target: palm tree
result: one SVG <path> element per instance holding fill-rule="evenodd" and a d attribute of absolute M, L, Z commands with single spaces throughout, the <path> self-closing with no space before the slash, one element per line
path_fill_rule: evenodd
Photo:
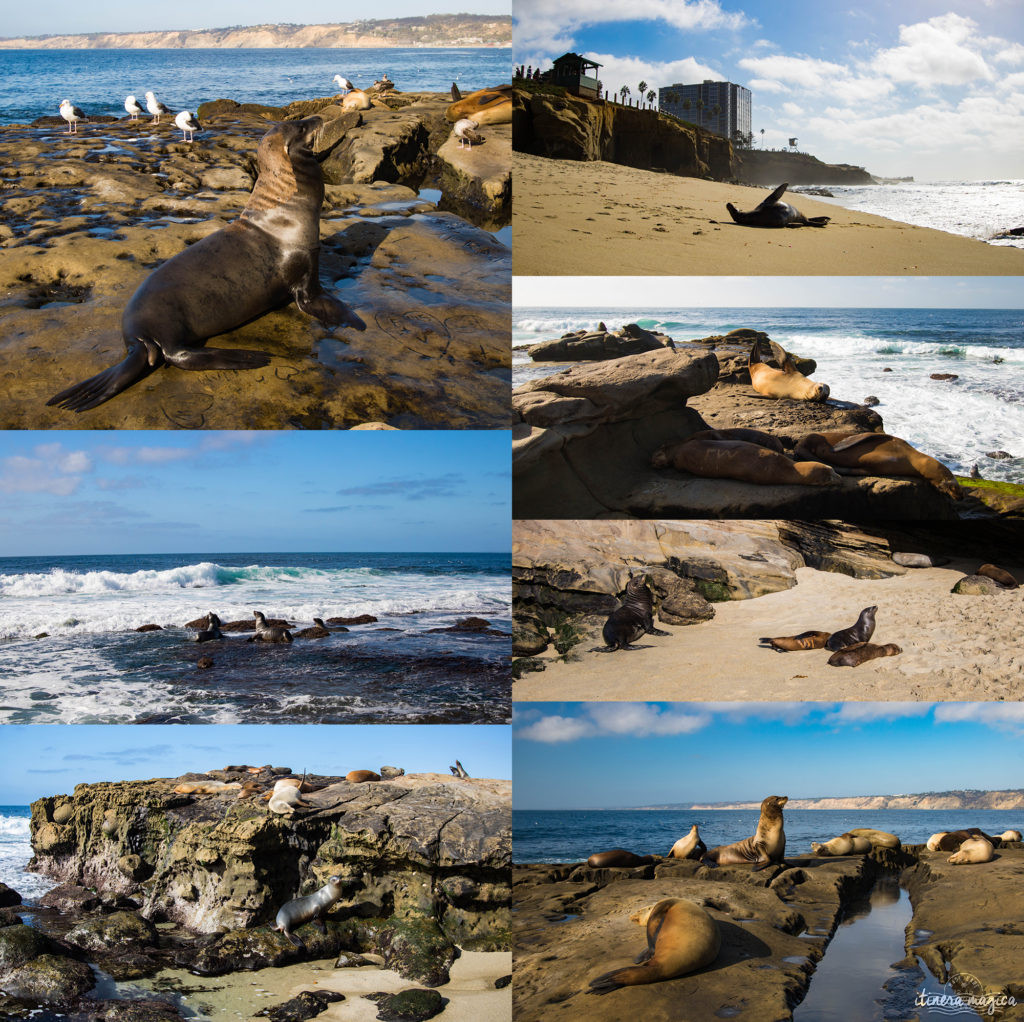
<path fill-rule="evenodd" d="M 625 104 L 627 98 L 630 96 L 631 92 L 629 86 L 625 85 L 620 88 L 620 94 L 622 103 Z"/>
<path fill-rule="evenodd" d="M 646 81 L 641 80 L 638 86 L 638 90 L 639 98 L 642 102 L 648 87 Z"/>
<path fill-rule="evenodd" d="M 654 102 L 656 95 L 655 90 L 649 90 L 647 93 L 647 98 L 653 109 Z"/>

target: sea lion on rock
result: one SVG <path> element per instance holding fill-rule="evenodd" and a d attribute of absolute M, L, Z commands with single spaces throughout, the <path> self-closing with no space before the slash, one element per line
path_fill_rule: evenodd
<path fill-rule="evenodd" d="M 446 118 L 451 124 L 465 118 L 470 118 L 480 125 L 510 123 L 512 119 L 512 85 L 505 85 L 477 90 L 463 97 L 457 85 L 453 83 L 451 93 L 453 101 L 446 111 Z"/>
<path fill-rule="evenodd" d="M 855 625 L 832 633 L 824 647 L 834 652 L 856 644 L 868 642 L 875 629 L 875 615 L 877 611 L 877 605 L 861 610 Z"/>
<path fill-rule="evenodd" d="M 864 642 L 848 646 L 834 653 L 828 660 L 828 666 L 839 666 L 856 667 L 872 659 L 898 655 L 902 653 L 902 648 L 895 644 L 878 645 Z"/>
<path fill-rule="evenodd" d="M 807 631 L 795 636 L 779 637 L 760 637 L 759 642 L 781 652 L 798 651 L 824 648 L 829 638 L 831 633 L 820 631 Z"/>
<path fill-rule="evenodd" d="M 758 445 L 781 454 L 785 453 L 785 447 L 780 439 L 772 435 L 756 429 L 736 427 L 738 428 L 711 429 L 700 431 L 692 435 L 689 439 L 712 440 L 739 440 Z"/>
<path fill-rule="evenodd" d="M 689 833 L 675 842 L 668 854 L 667 858 L 688 859 L 702 859 L 708 850 L 700 837 L 697 824 L 693 824 Z"/>
<path fill-rule="evenodd" d="M 376 782 L 381 780 L 381 776 L 377 773 L 370 770 L 353 770 L 346 775 L 345 780 L 352 783 Z"/>
<path fill-rule="evenodd" d="M 364 331 L 366 325 L 347 305 L 323 291 L 319 278 L 319 230 L 324 188 L 320 167 L 310 147 L 323 127 L 323 119 L 317 116 L 276 124 L 261 140 L 258 151 L 259 178 L 239 219 L 194 243 L 155 269 L 134 293 L 122 316 L 122 334 L 128 354 L 120 363 L 55 395 L 46 403 L 81 412 L 100 405 L 166 363 L 187 370 L 240 370 L 266 367 L 271 357 L 261 351 L 207 348 L 204 341 L 242 325 L 292 300 L 305 313 L 328 327 L 345 326 Z"/>
<path fill-rule="evenodd" d="M 953 500 L 961 500 L 963 494 L 952 473 L 937 460 L 915 449 L 904 440 L 882 433 L 851 433 L 838 431 L 808 434 L 796 445 L 795 457 L 813 458 L 843 470 L 847 475 L 893 477 L 904 476 L 921 478 Z"/>
<path fill-rule="evenodd" d="M 704 858 L 703 862 L 721 865 L 755 863 L 753 871 L 758 871 L 773 863 L 783 863 L 785 855 L 785 840 L 783 810 L 789 796 L 768 796 L 762 801 L 759 821 L 754 835 L 741 841 L 711 849 Z"/>
<path fill-rule="evenodd" d="M 652 864 L 655 860 L 651 855 L 639 856 L 625 849 L 618 848 L 592 854 L 587 860 L 587 866 L 591 868 L 624 867 L 624 868 L 637 867 Z"/>
<path fill-rule="evenodd" d="M 230 783 L 214 780 L 205 780 L 207 781 L 180 782 L 172 789 L 175 794 L 219 794 L 225 791 L 241 789 L 242 785 L 236 781 Z"/>
<path fill-rule="evenodd" d="M 745 212 L 737 210 L 731 203 L 727 203 L 726 207 L 733 221 L 740 225 L 772 228 L 810 226 L 817 227 L 825 227 L 832 218 L 825 216 L 806 217 L 790 204 L 780 201 L 788 187 L 788 183 L 783 183 L 767 196 L 754 210 Z"/>
<path fill-rule="evenodd" d="M 200 643 L 208 641 L 219 640 L 224 639 L 220 629 L 221 621 L 217 615 L 213 612 L 209 612 L 206 620 L 207 624 L 207 628 L 198 632 L 194 638 L 195 642 Z"/>
<path fill-rule="evenodd" d="M 313 618 L 314 625 L 301 630 L 295 633 L 295 638 L 322 638 L 330 636 L 330 631 L 326 626 L 321 618 Z"/>
<path fill-rule="evenodd" d="M 1000 587 L 1008 589 L 1015 589 L 1019 588 L 1019 584 L 1014 576 L 1009 572 L 993 564 L 984 564 L 977 569 L 974 574 L 990 578 L 997 583 Z"/>
<path fill-rule="evenodd" d="M 927 843 L 927 849 L 934 851 L 957 851 L 965 841 L 973 838 L 980 837 L 997 848 L 1001 840 L 990 836 L 979 828 L 966 828 L 952 832 L 939 832 L 933 835 Z"/>
<path fill-rule="evenodd" d="M 759 340 L 754 340 L 748 358 L 748 368 L 753 389 L 761 395 L 774 398 L 788 398 L 798 400 L 824 402 L 829 397 L 830 389 L 827 384 L 815 383 L 798 371 L 791 357 L 782 351 L 784 358 L 779 369 L 772 368 L 761 360 Z"/>
<path fill-rule="evenodd" d="M 671 467 L 703 478 L 725 478 L 762 485 L 799 485 L 822 486 L 839 484 L 840 478 L 828 465 L 813 461 L 796 461 L 759 445 L 738 440 L 700 440 L 692 439 L 667 444 L 652 454 L 651 465 L 656 468 Z"/>
<path fill-rule="evenodd" d="M 645 634 L 666 636 L 672 633 L 655 628 L 653 621 L 653 595 L 647 585 L 645 575 L 630 575 L 622 605 L 611 613 L 604 625 L 602 634 L 607 647 L 598 652 L 610 652 L 618 650 L 628 650 L 638 648 L 630 644 Z"/>
<path fill-rule="evenodd" d="M 972 864 L 990 862 L 994 857 L 994 851 L 993 844 L 986 837 L 979 835 L 973 835 L 962 842 L 958 850 L 946 860 L 951 864 Z"/>
<path fill-rule="evenodd" d="M 998 836 L 1001 842 L 1020 842 L 1022 839 L 1021 832 L 1016 830 L 1007 830 Z"/>
<path fill-rule="evenodd" d="M 331 876 L 325 885 L 313 894 L 286 902 L 277 913 L 273 929 L 283 934 L 300 950 L 307 950 L 303 940 L 291 931 L 308 922 L 315 922 L 322 933 L 326 933 L 326 927 L 322 918 L 342 896 L 342 879 L 338 876 Z"/>
<path fill-rule="evenodd" d="M 901 844 L 900 839 L 894 834 L 887 832 L 883 832 L 873 828 L 852 828 L 847 832 L 854 836 L 859 836 L 866 837 L 871 843 L 873 847 L 896 848 L 900 848 Z"/>
<path fill-rule="evenodd" d="M 822 857 L 831 856 L 842 856 L 852 854 L 862 854 L 870 852 L 872 846 L 870 841 L 867 837 L 855 835 L 848 832 L 823 843 L 811 842 L 812 851 L 817 855 Z"/>
<path fill-rule="evenodd" d="M 686 975 L 711 964 L 718 956 L 721 946 L 721 936 L 717 923 L 703 907 L 683 899 L 665 899 L 650 908 L 631 915 L 631 920 L 646 927 L 647 947 L 635 960 L 637 965 L 614 970 L 597 977 L 590 982 L 590 992 L 604 994 L 623 986 L 647 984 Z"/>
<path fill-rule="evenodd" d="M 297 808 L 307 808 L 308 804 L 302 798 L 298 788 L 289 786 L 273 790 L 268 805 L 268 810 L 278 815 L 293 815 Z"/>
<path fill-rule="evenodd" d="M 253 612 L 256 621 L 255 628 L 255 634 L 249 641 L 277 643 L 293 643 L 293 638 L 289 630 L 280 626 L 271 626 L 267 624 L 265 615 L 260 611 Z"/>

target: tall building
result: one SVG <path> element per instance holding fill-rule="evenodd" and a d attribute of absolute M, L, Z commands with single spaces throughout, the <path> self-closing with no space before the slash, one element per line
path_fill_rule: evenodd
<path fill-rule="evenodd" d="M 751 93 L 745 87 L 728 82 L 718 82 L 706 80 L 702 83 L 689 85 L 677 84 L 659 89 L 659 107 L 661 111 L 691 122 L 730 139 L 738 132 L 746 136 L 751 134 Z"/>

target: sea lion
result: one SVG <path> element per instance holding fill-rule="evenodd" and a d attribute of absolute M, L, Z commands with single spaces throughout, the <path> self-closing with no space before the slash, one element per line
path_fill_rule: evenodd
<path fill-rule="evenodd" d="M 901 846 L 900 839 L 894 834 L 871 828 L 852 828 L 847 833 L 856 836 L 866 837 L 871 843 L 873 847 L 898 848 Z"/>
<path fill-rule="evenodd" d="M 450 770 L 454 776 L 460 779 L 469 779 L 470 776 L 457 758 L 454 764 L 450 766 Z"/>
<path fill-rule="evenodd" d="M 295 638 L 321 638 L 328 637 L 331 633 L 321 618 L 313 618 L 314 626 L 303 629 L 295 633 Z"/>
<path fill-rule="evenodd" d="M 331 876 L 324 886 L 311 895 L 294 899 L 285 903 L 278 911 L 273 929 L 283 934 L 298 948 L 305 951 L 307 947 L 302 940 L 292 931 L 307 922 L 315 922 L 322 933 L 326 933 L 326 928 L 322 918 L 342 896 L 342 879 L 338 876 Z"/>
<path fill-rule="evenodd" d="M 840 478 L 828 465 L 813 461 L 796 461 L 759 445 L 739 440 L 698 440 L 693 438 L 665 445 L 652 455 L 651 465 L 656 468 L 670 467 L 706 478 L 725 478 L 762 485 L 778 485 L 783 484 L 821 486 L 839 484 Z"/>
<path fill-rule="evenodd" d="M 241 789 L 242 785 L 236 781 L 230 783 L 215 780 L 180 782 L 171 790 L 176 794 L 218 794 L 225 791 Z"/>
<path fill-rule="evenodd" d="M 708 850 L 700 837 L 697 824 L 693 824 L 689 833 L 675 842 L 668 854 L 667 858 L 688 859 L 702 859 Z"/>
<path fill-rule="evenodd" d="M 255 634 L 250 641 L 278 643 L 290 643 L 294 641 L 290 632 L 284 627 L 267 625 L 265 615 L 260 611 L 253 612 L 256 622 Z"/>
<path fill-rule="evenodd" d="M 714 440 L 740 440 L 761 446 L 780 454 L 785 453 L 785 446 L 779 438 L 759 430 L 747 428 L 735 427 L 737 428 L 711 429 L 700 431 L 692 435 L 689 439 Z"/>
<path fill-rule="evenodd" d="M 823 843 L 811 842 L 813 854 L 824 857 L 829 856 L 842 856 L 852 854 L 863 854 L 871 851 L 872 845 L 867 837 L 852 834 L 848 832 Z"/>
<path fill-rule="evenodd" d="M 451 93 L 453 101 L 446 111 L 447 122 L 453 123 L 465 118 L 470 118 L 479 125 L 510 123 L 512 119 L 512 85 L 504 85 L 478 90 L 463 97 L 457 85 L 453 83 Z"/>
<path fill-rule="evenodd" d="M 740 225 L 771 228 L 808 226 L 825 227 L 832 218 L 825 216 L 806 217 L 790 204 L 780 201 L 788 187 L 788 183 L 783 183 L 767 196 L 754 210 L 745 212 L 737 210 L 731 203 L 727 203 L 726 207 L 733 221 Z"/>
<path fill-rule="evenodd" d="M 588 857 L 586 865 L 591 868 L 625 867 L 623 868 L 637 867 L 651 864 L 655 861 L 652 855 L 640 856 L 625 849 L 617 848 L 599 853 L 595 853 Z"/>
<path fill-rule="evenodd" d="M 833 652 L 843 650 L 847 647 L 856 644 L 868 642 L 875 629 L 875 616 L 878 606 L 866 607 L 861 611 L 855 624 L 849 627 L 832 633 L 824 647 Z"/>
<path fill-rule="evenodd" d="M 829 638 L 831 633 L 820 631 L 807 631 L 795 636 L 779 637 L 760 637 L 759 642 L 781 652 L 807 650 L 824 648 Z"/>
<path fill-rule="evenodd" d="M 966 828 L 952 832 L 939 832 L 933 835 L 927 843 L 927 849 L 934 851 L 957 851 L 966 840 L 979 837 L 998 848 L 1001 839 L 992 837 L 978 828 Z"/>
<path fill-rule="evenodd" d="M 798 400 L 822 402 L 828 399 L 830 390 L 827 384 L 815 383 L 798 371 L 791 357 L 782 351 L 784 358 L 779 369 L 772 368 L 762 361 L 759 348 L 759 341 L 754 340 L 747 360 L 753 389 L 761 395 L 774 398 L 788 398 Z"/>
<path fill-rule="evenodd" d="M 622 604 L 610 614 L 603 627 L 602 635 L 607 646 L 597 652 L 610 652 L 618 650 L 628 650 L 638 648 L 630 644 L 645 634 L 667 636 L 671 633 L 655 628 L 653 621 L 653 595 L 647 585 L 645 576 L 639 575 L 635 576 L 631 572 Z"/>
<path fill-rule="evenodd" d="M 198 632 L 194 638 L 195 642 L 200 643 L 208 641 L 219 640 L 224 639 L 220 629 L 221 621 L 217 615 L 213 612 L 209 612 L 206 620 L 207 624 L 207 628 Z"/>
<path fill-rule="evenodd" d="M 357 111 L 361 111 L 371 109 L 373 105 L 370 95 L 366 91 L 359 89 L 353 89 L 346 94 L 342 99 L 339 105 L 344 112 Z"/>
<path fill-rule="evenodd" d="M 893 562 L 904 567 L 921 568 L 937 567 L 949 563 L 950 558 L 920 553 L 904 552 L 893 552 L 892 557 Z"/>
<path fill-rule="evenodd" d="M 980 835 L 973 835 L 962 842 L 958 850 L 946 860 L 951 864 L 972 864 L 990 862 L 994 857 L 994 847 L 991 841 Z"/>
<path fill-rule="evenodd" d="M 268 810 L 279 815 L 293 815 L 297 808 L 307 808 L 308 804 L 303 799 L 297 787 L 289 787 L 274 790 L 268 803 Z"/>
<path fill-rule="evenodd" d="M 345 780 L 352 783 L 375 782 L 381 780 L 381 776 L 377 773 L 370 770 L 355 770 L 351 771 L 346 775 Z"/>
<path fill-rule="evenodd" d="M 828 666 L 839 666 L 856 667 L 872 659 L 898 655 L 902 653 L 902 648 L 895 644 L 878 645 L 864 642 L 848 646 L 834 653 L 828 660 Z"/>
<path fill-rule="evenodd" d="M 1007 830 L 998 836 L 1001 842 L 1020 842 L 1022 839 L 1021 832 L 1016 830 Z M 56 813 L 54 815 L 56 819 Z"/>
<path fill-rule="evenodd" d="M 840 431 L 827 431 L 807 435 L 797 443 L 795 457 L 813 458 L 827 463 L 849 475 L 890 477 L 899 476 L 920 477 L 951 499 L 960 500 L 963 494 L 952 473 L 937 460 L 917 450 L 901 439 L 882 433 L 852 433 Z"/>
<path fill-rule="evenodd" d="M 319 228 L 324 189 L 320 167 L 310 147 L 323 126 L 323 119 L 317 116 L 276 124 L 261 140 L 258 151 L 259 178 L 239 219 L 193 244 L 155 269 L 133 294 L 122 316 L 122 334 L 128 354 L 120 363 L 55 395 L 46 403 L 81 412 L 100 405 L 166 363 L 187 370 L 236 370 L 258 368 L 269 364 L 271 356 L 256 350 L 204 348 L 206 339 L 230 331 L 293 299 L 303 312 L 329 327 L 345 326 L 364 331 L 365 323 L 347 305 L 324 292 L 319 281 Z"/>
<path fill-rule="evenodd" d="M 988 577 L 995 581 L 1000 587 L 1010 589 L 1018 589 L 1019 585 L 1015 577 L 1009 572 L 995 565 L 986 563 L 977 569 L 974 574 Z"/>
<path fill-rule="evenodd" d="M 721 947 L 721 936 L 717 923 L 702 906 L 682 899 L 665 899 L 650 908 L 631 915 L 631 920 L 645 926 L 647 935 L 647 947 L 635 960 L 637 965 L 614 970 L 597 977 L 590 982 L 590 992 L 603 994 L 627 985 L 647 984 L 688 974 L 709 965 L 717 958 Z"/>
<path fill-rule="evenodd" d="M 741 841 L 711 849 L 704 858 L 703 862 L 721 865 L 755 863 L 753 871 L 758 871 L 773 863 L 783 863 L 785 855 L 785 840 L 783 810 L 789 796 L 768 796 L 762 801 L 759 821 L 754 835 Z"/>

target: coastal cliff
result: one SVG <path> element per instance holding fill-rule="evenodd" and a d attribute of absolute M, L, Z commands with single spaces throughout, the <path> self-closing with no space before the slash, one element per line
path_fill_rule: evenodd
<path fill-rule="evenodd" d="M 909 794 L 813 798 L 791 798 L 787 804 L 787 809 L 830 810 L 1016 810 L 1024 809 L 1024 788 L 1013 790 L 991 791 L 968 790 Z M 695 804 L 685 807 L 693 810 L 720 809 L 759 809 L 760 802 L 737 802 L 731 803 Z"/>
<path fill-rule="evenodd" d="M 875 179 L 862 167 L 844 164 L 826 164 L 809 154 L 748 149 L 735 152 L 736 177 L 745 184 L 774 187 L 784 181 L 792 185 L 852 185 L 875 184 Z"/>

